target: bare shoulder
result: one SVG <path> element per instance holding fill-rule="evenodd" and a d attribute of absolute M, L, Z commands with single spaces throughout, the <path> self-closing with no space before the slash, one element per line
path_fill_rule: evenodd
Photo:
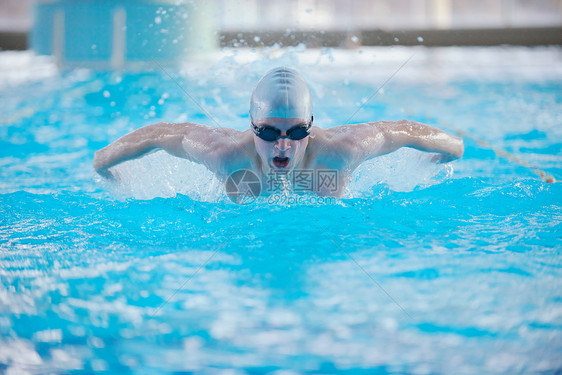
<path fill-rule="evenodd" d="M 327 129 L 313 128 L 312 137 L 310 144 L 312 153 L 320 160 L 327 160 L 330 164 L 334 164 L 351 167 L 364 160 L 365 148 L 367 144 L 372 144 L 377 138 L 381 136 L 375 124 L 371 123 L 362 123 L 337 126 Z"/>
<path fill-rule="evenodd" d="M 342 135 L 342 129 L 330 128 L 324 129 L 313 126 L 311 130 L 311 134 L 308 141 L 307 150 L 307 155 L 308 165 L 313 165 L 316 167 L 344 168 L 348 159 L 345 145 L 346 141 Z"/>
<path fill-rule="evenodd" d="M 193 123 L 162 123 L 157 125 L 156 131 L 159 133 L 154 135 L 168 140 L 171 142 L 161 141 L 166 144 L 165 149 L 173 155 L 182 157 L 202 163 L 214 172 L 220 175 L 228 172 L 231 164 L 236 163 L 240 160 L 248 147 L 246 132 L 224 127 L 217 127 Z"/>
<path fill-rule="evenodd" d="M 224 128 L 214 128 L 209 143 L 211 146 L 209 149 L 209 157 L 215 160 L 216 164 L 216 173 L 220 176 L 224 177 L 233 172 L 240 169 L 252 169 L 256 161 L 256 154 L 253 142 L 253 134 L 250 130 L 242 131 Z"/>
<path fill-rule="evenodd" d="M 186 122 L 184 123 L 172 123 L 163 122 L 147 126 L 147 127 L 154 127 L 154 131 L 159 131 L 163 133 L 174 134 L 189 135 L 203 137 L 210 137 L 214 135 L 226 135 L 235 134 L 241 132 L 234 129 L 228 128 L 217 127 L 195 123 Z"/>
<path fill-rule="evenodd" d="M 160 129 L 162 133 L 166 133 L 172 135 L 179 135 L 184 136 L 184 142 L 190 143 L 191 142 L 200 143 L 212 148 L 212 147 L 223 149 L 233 147 L 237 144 L 242 132 L 231 128 L 210 126 L 194 123 L 161 123 L 155 125 Z"/>

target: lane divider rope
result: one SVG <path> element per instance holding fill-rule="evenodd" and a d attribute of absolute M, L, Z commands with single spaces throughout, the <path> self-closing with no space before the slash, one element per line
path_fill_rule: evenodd
<path fill-rule="evenodd" d="M 539 176 L 543 182 L 547 183 L 551 183 L 562 182 L 562 181 L 558 180 L 552 175 L 545 171 L 531 164 L 525 160 L 518 156 L 494 145 L 488 142 L 473 136 L 469 133 L 461 129 L 456 128 L 452 128 L 459 136 L 473 140 L 475 142 L 480 146 L 484 148 L 490 149 L 495 152 L 497 156 L 502 157 L 518 165 L 531 169 L 533 173 Z"/>

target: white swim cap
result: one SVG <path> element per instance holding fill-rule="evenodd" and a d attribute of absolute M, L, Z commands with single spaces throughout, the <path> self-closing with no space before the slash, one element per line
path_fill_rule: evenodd
<path fill-rule="evenodd" d="M 271 117 L 286 118 L 297 118 L 311 121 L 312 117 L 312 103 L 310 91 L 308 86 L 301 76 L 293 69 L 283 67 L 279 67 L 270 71 L 261 78 L 254 90 L 251 98 L 250 109 L 250 119 L 253 121 L 259 119 Z"/>

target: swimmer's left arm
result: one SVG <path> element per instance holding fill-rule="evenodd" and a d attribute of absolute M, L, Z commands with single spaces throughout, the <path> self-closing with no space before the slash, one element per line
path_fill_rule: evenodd
<path fill-rule="evenodd" d="M 349 157 L 356 163 L 395 151 L 402 147 L 411 147 L 422 151 L 440 153 L 434 160 L 438 162 L 448 162 L 462 157 L 464 150 L 464 145 L 462 139 L 454 136 L 440 129 L 420 123 L 406 120 L 400 121 L 384 121 L 347 125 L 331 129 L 338 129 L 343 141 L 342 146 L 349 150 Z"/>

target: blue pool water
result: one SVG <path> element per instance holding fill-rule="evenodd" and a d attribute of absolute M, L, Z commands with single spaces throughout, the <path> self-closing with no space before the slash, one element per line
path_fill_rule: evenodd
<path fill-rule="evenodd" d="M 562 179 L 562 68 L 561 49 L 376 50 L 361 52 L 322 51 L 315 57 L 298 50 L 256 59 L 227 54 L 215 62 L 167 72 L 214 116 L 212 121 L 161 70 L 139 73 L 54 72 L 48 63 L 24 54 L 0 54 L 0 104 L 0 373 L 88 373 L 106 370 L 113 373 L 272 374 L 387 374 L 559 373 L 562 369 L 561 183 L 544 183 L 524 162 Z M 221 185 L 202 167 L 158 153 L 119 166 L 122 185 L 109 185 L 94 175 L 91 165 L 94 152 L 129 131 L 155 121 L 193 121 L 245 129 L 250 91 L 260 75 L 270 67 L 282 64 L 296 64 L 311 84 L 315 101 L 315 122 L 323 128 L 343 123 L 362 105 L 351 121 L 412 119 L 467 134 L 465 158 L 449 165 L 433 165 L 427 155 L 409 149 L 366 163 L 355 174 L 344 199 L 328 204 L 270 204 L 262 200 L 244 207 L 226 199 Z M 412 52 L 416 57 L 372 98 L 373 94 Z M 507 152 L 503 158 L 480 141 Z"/>

